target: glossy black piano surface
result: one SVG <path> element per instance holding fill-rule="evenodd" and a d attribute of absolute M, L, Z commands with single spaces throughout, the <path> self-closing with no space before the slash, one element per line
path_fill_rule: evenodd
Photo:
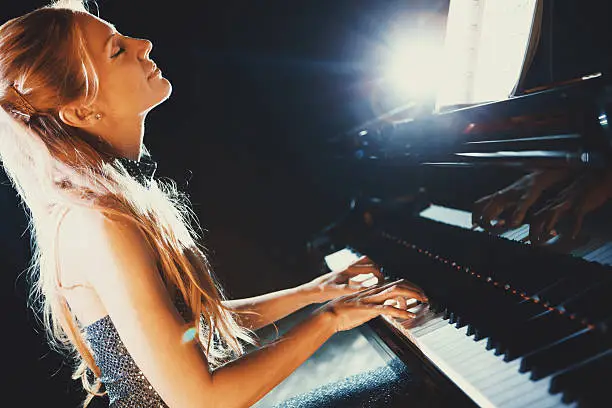
<path fill-rule="evenodd" d="M 422 286 L 431 299 L 431 318 L 442 322 L 429 335 L 429 342 L 421 343 L 397 323 L 377 321 L 371 325 L 386 343 L 413 368 L 415 364 L 415 354 L 425 361 L 433 356 L 436 368 L 454 382 L 481 406 L 565 406 L 575 402 L 583 406 L 597 406 L 606 397 L 607 391 L 603 386 L 612 372 L 612 365 L 608 364 L 611 343 L 609 326 L 612 322 L 612 268 L 597 261 L 611 260 L 609 245 L 601 245 L 584 256 L 595 255 L 595 261 L 587 261 L 574 256 L 556 253 L 505 238 L 501 238 L 417 216 L 397 212 L 368 217 L 371 227 L 355 219 L 328 232 L 329 243 L 349 245 L 353 253 L 366 253 L 384 267 L 387 275 L 406 278 Z M 522 402 L 514 399 L 521 396 L 521 387 L 534 397 Z M 500 382 L 491 382 L 488 376 L 499 376 Z M 471 348 L 461 337 L 480 346 Z M 524 382 L 533 382 L 537 387 L 526 386 Z M 460 372 L 466 368 L 472 371 L 467 374 Z M 443 353 L 454 349 L 450 356 Z M 511 392 L 516 385 L 518 394 Z M 492 393 L 496 386 L 499 394 Z M 423 356 L 423 346 L 428 348 Z"/>
<path fill-rule="evenodd" d="M 579 235 L 571 240 L 563 219 L 558 225 L 559 234 L 541 247 L 527 242 L 528 224 L 491 233 L 472 229 L 470 213 L 475 201 L 502 188 L 533 169 L 566 168 L 576 172 L 605 171 L 610 165 L 611 132 L 607 122 L 612 94 L 607 77 L 600 76 L 517 98 L 397 123 L 376 125 L 357 135 L 343 153 L 334 157 L 344 164 L 337 186 L 358 198 L 347 213 L 310 242 L 314 254 L 349 258 L 365 253 L 382 266 L 389 277 L 403 277 L 421 286 L 432 300 L 420 326 L 411 328 L 389 319 L 378 319 L 369 325 L 379 336 L 371 341 L 382 341 L 425 379 L 437 404 L 472 403 L 482 406 L 528 407 L 607 406 L 607 381 L 612 375 L 612 244 L 610 203 L 588 214 Z M 535 203 L 525 221 L 539 208 Z"/>

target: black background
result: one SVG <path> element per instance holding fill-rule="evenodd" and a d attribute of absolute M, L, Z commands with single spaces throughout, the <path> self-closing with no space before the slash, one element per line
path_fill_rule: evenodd
<path fill-rule="evenodd" d="M 162 2 L 99 0 L 100 16 L 116 25 L 123 34 L 150 39 L 154 45 L 151 55 L 173 86 L 172 98 L 149 114 L 145 142 L 159 164 L 157 176 L 173 178 L 189 195 L 206 234 L 203 241 L 210 250 L 216 273 L 232 297 L 249 296 L 302 283 L 305 278 L 304 246 L 308 237 L 335 219 L 346 208 L 354 190 L 345 186 L 352 185 L 331 157 L 327 140 L 374 117 L 372 91 L 379 74 L 370 54 L 383 42 L 388 25 L 401 21 L 415 29 L 442 31 L 449 1 L 372 0 L 246 1 L 242 0 Z M 9 185 L 4 185 L 0 195 L 3 208 L 3 238 L 2 299 L 4 322 L 2 372 L 3 406 L 76 406 L 81 399 L 80 383 L 69 380 L 69 371 L 57 354 L 49 350 L 31 312 L 25 308 L 26 282 L 22 273 L 30 256 L 25 217 Z M 546 0 L 542 39 L 526 87 L 559 81 L 610 68 L 612 46 L 609 28 L 610 4 L 605 1 Z M 2 22 L 44 4 L 36 1 L 21 1 L 3 5 L 0 14 Z"/>

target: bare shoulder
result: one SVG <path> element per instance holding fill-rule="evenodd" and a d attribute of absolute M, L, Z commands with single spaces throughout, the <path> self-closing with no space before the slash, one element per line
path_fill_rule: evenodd
<path fill-rule="evenodd" d="M 205 357 L 197 346 L 191 343 L 183 344 L 182 337 L 187 327 L 172 302 L 164 284 L 145 236 L 135 224 L 126 220 L 114 220 L 94 211 L 78 210 L 66 216 L 66 233 L 71 233 L 72 249 L 77 252 L 73 257 L 87 272 L 88 280 L 103 304 L 128 351 L 147 378 L 167 403 L 172 406 L 187 406 L 194 396 L 199 395 L 206 389 L 210 390 L 210 375 Z"/>
<path fill-rule="evenodd" d="M 64 217 L 60 230 L 60 240 L 63 249 L 62 253 L 69 261 L 70 265 L 83 271 L 83 279 L 98 289 L 103 290 L 108 283 L 117 285 L 117 280 L 140 280 L 146 277 L 153 279 L 159 276 L 153 253 L 144 235 L 134 222 L 119 218 L 110 218 L 97 211 L 84 208 L 71 208 Z"/>
<path fill-rule="evenodd" d="M 135 223 L 124 218 L 114 217 L 107 216 L 98 211 L 93 209 L 73 207 L 68 210 L 62 221 L 62 228 L 69 234 L 82 237 L 87 236 L 89 239 L 82 243 L 87 244 L 94 239 L 97 242 L 120 238 L 121 235 L 126 234 L 134 238 L 136 233 L 141 239 L 143 237 Z"/>
<path fill-rule="evenodd" d="M 72 279 L 76 278 L 75 271 L 80 271 L 79 280 L 87 282 L 98 274 L 100 268 L 106 267 L 116 256 L 147 256 L 141 261 L 146 261 L 151 255 L 146 247 L 144 237 L 136 227 L 127 221 L 119 220 L 112 220 L 97 211 L 83 208 L 70 208 L 65 214 L 60 224 L 58 236 L 62 261 L 62 269 L 68 268 L 65 273 Z"/>

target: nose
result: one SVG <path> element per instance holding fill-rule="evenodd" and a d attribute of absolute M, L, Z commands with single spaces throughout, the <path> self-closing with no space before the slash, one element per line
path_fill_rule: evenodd
<path fill-rule="evenodd" d="M 148 59 L 153 46 L 151 41 L 150 41 L 146 39 L 139 39 L 138 41 L 142 42 L 141 43 L 141 52 L 140 54 L 142 59 Z"/>

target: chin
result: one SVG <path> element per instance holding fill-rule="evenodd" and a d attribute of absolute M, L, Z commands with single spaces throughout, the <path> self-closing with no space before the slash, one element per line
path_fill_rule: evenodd
<path fill-rule="evenodd" d="M 170 96 L 172 92 L 172 86 L 170 82 L 166 78 L 162 78 L 160 82 L 164 84 L 160 84 L 158 92 L 156 92 L 157 96 L 154 102 L 149 109 L 152 109 L 157 106 L 166 101 Z"/>

